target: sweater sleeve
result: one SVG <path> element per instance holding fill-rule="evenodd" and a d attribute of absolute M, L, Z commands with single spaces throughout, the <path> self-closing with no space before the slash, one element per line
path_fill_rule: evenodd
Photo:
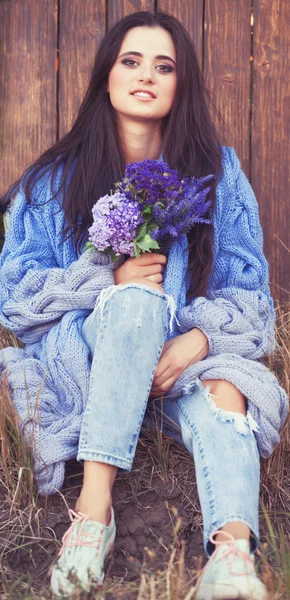
<path fill-rule="evenodd" d="M 236 155 L 233 149 L 227 147 L 225 151 L 224 172 L 223 177 L 217 189 L 217 199 L 214 222 L 215 234 L 215 254 L 213 270 L 209 282 L 207 296 L 196 298 L 177 314 L 182 334 L 195 327 L 201 329 L 208 338 L 209 346 L 209 357 L 225 353 L 233 353 L 251 359 L 257 359 L 271 352 L 274 347 L 274 322 L 275 318 L 272 298 L 269 291 L 268 276 L 268 265 L 263 253 L 263 238 L 259 220 L 257 200 L 245 175 L 241 169 Z"/>
<path fill-rule="evenodd" d="M 12 331 L 25 343 L 38 341 L 66 312 L 73 310 L 91 310 L 94 306 L 98 296 L 102 289 L 115 283 L 110 259 L 99 252 L 95 256 L 86 250 L 77 260 L 73 250 L 72 241 L 61 242 L 60 238 L 63 227 L 63 212 L 53 206 L 53 201 L 40 206 L 27 203 L 23 192 L 19 191 L 16 196 L 0 261 L 1 274 L 0 279 L 0 324 Z"/>

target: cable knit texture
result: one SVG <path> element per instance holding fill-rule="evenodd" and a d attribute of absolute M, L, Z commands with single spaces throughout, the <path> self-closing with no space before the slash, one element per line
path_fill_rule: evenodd
<path fill-rule="evenodd" d="M 81 335 L 83 321 L 93 309 L 102 289 L 114 284 L 113 270 L 119 263 L 113 265 L 108 257 L 98 252 L 93 255 L 86 251 L 78 259 L 71 239 L 62 242 L 62 232 L 65 225 L 61 194 L 51 201 L 50 175 L 45 175 L 34 187 L 33 202 L 27 205 L 21 184 L 16 197 L 0 262 L 1 272 L 1 303 L 0 324 L 13 331 L 26 345 L 24 349 L 6 348 L 0 352 L 1 372 L 7 376 L 15 406 L 25 426 L 27 436 L 33 436 L 37 479 L 41 493 L 52 493 L 63 485 L 65 461 L 76 456 L 83 413 L 88 394 L 90 370 L 89 351 Z M 209 339 L 209 356 L 187 369 L 177 381 L 169 393 L 173 398 L 189 392 L 196 379 L 224 379 L 233 383 L 247 397 L 249 410 L 260 428 L 255 433 L 260 453 L 263 457 L 269 456 L 279 441 L 279 432 L 286 419 L 289 400 L 276 378 L 258 359 L 272 351 L 274 342 L 274 312 L 268 286 L 268 267 L 262 251 L 262 237 L 256 200 L 233 149 L 223 148 L 223 176 L 217 187 L 217 200 L 214 218 L 214 263 L 206 297 L 199 297 L 187 304 L 186 293 L 189 282 L 187 242 L 186 236 L 170 250 L 164 276 L 164 289 L 175 301 L 177 318 L 172 335 L 178 335 L 198 326 Z M 57 187 L 61 175 L 60 171 L 55 182 Z"/>

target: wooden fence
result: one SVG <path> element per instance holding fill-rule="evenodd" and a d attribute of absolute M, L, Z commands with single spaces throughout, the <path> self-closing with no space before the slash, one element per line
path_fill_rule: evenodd
<path fill-rule="evenodd" d="M 290 153 L 289 129 L 290 123 L 290 0 L 59 0 L 0 0 L 0 63 L 1 81 L 0 100 L 1 194 L 38 155 L 68 131 L 72 124 L 88 83 L 91 64 L 98 44 L 106 29 L 123 16 L 139 10 L 164 10 L 176 16 L 185 26 L 194 40 L 206 81 L 214 102 L 223 119 L 223 124 L 217 123 L 223 142 L 235 147 L 245 171 L 251 181 L 260 205 L 260 213 L 265 239 L 265 251 L 271 266 L 270 274 L 273 294 L 279 300 L 289 300 L 290 282 L 289 171 L 288 160 Z"/>

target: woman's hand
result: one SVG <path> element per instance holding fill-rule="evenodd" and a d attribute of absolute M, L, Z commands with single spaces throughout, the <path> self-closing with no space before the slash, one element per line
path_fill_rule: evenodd
<path fill-rule="evenodd" d="M 150 395 L 159 396 L 168 392 L 175 382 L 188 367 L 206 357 L 208 353 L 208 341 L 206 335 L 200 330 L 195 328 L 188 332 L 172 339 L 165 343 L 157 366 L 151 388 Z"/>
<path fill-rule="evenodd" d="M 163 281 L 163 271 L 167 261 L 167 259 L 165 255 L 154 253 L 146 253 L 137 258 L 133 257 L 126 260 L 127 261 L 114 271 L 114 277 L 116 285 L 127 283 L 148 283 L 151 281 L 159 285 L 151 287 L 156 287 L 162 290 L 161 285 Z"/>

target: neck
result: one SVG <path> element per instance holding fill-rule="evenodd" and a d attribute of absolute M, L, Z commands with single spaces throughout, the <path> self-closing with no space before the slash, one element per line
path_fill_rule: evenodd
<path fill-rule="evenodd" d="M 133 162 L 140 162 L 147 159 L 156 160 L 160 157 L 162 139 L 161 137 L 160 122 L 124 122 L 123 119 L 121 123 L 119 120 L 119 133 L 125 161 L 126 164 Z"/>

